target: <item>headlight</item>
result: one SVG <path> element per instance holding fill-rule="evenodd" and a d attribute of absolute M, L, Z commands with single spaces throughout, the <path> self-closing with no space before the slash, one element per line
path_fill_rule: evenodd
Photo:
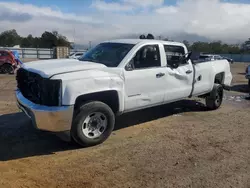
<path fill-rule="evenodd" d="M 62 90 L 62 80 L 55 80 L 47 78 L 42 77 L 36 73 L 31 72 L 22 68 L 21 68 L 19 69 L 18 69 L 16 78 L 17 82 L 17 86 L 25 97 L 29 100 L 36 104 L 38 104 L 46 106 L 61 106 Z"/>
<path fill-rule="evenodd" d="M 48 99 L 47 102 L 48 102 L 50 106 L 61 106 L 62 102 L 61 100 L 62 96 L 62 80 L 58 80 L 60 79 L 56 80 L 48 80 L 47 87 L 46 89 L 48 93 L 47 94 Z"/>

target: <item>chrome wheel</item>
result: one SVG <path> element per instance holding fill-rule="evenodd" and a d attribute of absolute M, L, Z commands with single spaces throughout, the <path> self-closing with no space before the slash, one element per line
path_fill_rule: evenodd
<path fill-rule="evenodd" d="M 99 112 L 92 112 L 94 113 L 89 114 L 85 119 L 82 125 L 82 131 L 85 136 L 92 139 L 100 137 L 100 135 L 102 135 L 106 129 L 107 127 L 107 118 L 103 113 Z"/>
<path fill-rule="evenodd" d="M 220 104 L 222 103 L 223 93 L 223 92 L 220 88 L 216 94 L 215 98 L 215 102 L 216 106 L 220 106 Z"/>

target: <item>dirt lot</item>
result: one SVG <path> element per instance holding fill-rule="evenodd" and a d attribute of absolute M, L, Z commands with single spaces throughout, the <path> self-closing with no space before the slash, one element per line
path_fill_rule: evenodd
<path fill-rule="evenodd" d="M 172 104 L 128 114 L 118 118 L 116 125 L 116 129 L 108 140 L 101 145 L 90 148 L 81 149 L 71 144 L 63 142 L 55 135 L 35 130 L 23 113 L 18 112 L 15 103 L 15 98 L 13 92 L 15 88 L 15 76 L 0 76 L 0 187 L 6 188 L 31 187 L 125 187 L 205 187 L 235 187 L 239 188 L 250 187 L 250 101 L 244 99 L 248 94 L 244 73 L 246 64 L 233 64 L 232 69 L 234 76 L 234 84 L 233 91 L 226 92 L 223 106 L 218 111 L 206 111 L 202 100 L 187 100 Z"/>

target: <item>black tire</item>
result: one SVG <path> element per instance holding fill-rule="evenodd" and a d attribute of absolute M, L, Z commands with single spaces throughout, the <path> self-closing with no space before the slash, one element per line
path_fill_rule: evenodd
<path fill-rule="evenodd" d="M 248 86 L 250 92 L 250 78 L 248 81 Z"/>
<path fill-rule="evenodd" d="M 221 105 L 223 100 L 223 89 L 222 85 L 218 84 L 215 84 L 212 91 L 210 93 L 206 98 L 206 105 L 210 110 L 214 110 L 218 109 Z"/>
<path fill-rule="evenodd" d="M 5 74 L 14 74 L 14 69 L 12 65 L 10 64 L 6 64 L 8 63 L 4 64 L 1 66 L 1 72 Z"/>
<path fill-rule="evenodd" d="M 112 110 L 109 106 L 104 103 L 97 101 L 93 101 L 95 102 L 89 102 L 84 104 L 79 108 L 78 112 L 74 118 L 71 130 L 71 136 L 77 143 L 83 147 L 87 147 L 97 145 L 102 143 L 109 137 L 112 132 L 114 128 L 115 122 L 115 116 Z M 106 125 L 107 125 L 105 129 L 101 135 L 95 138 L 90 138 L 84 133 L 83 128 L 90 125 L 86 125 L 85 120 L 86 122 L 86 118 L 89 118 L 91 114 L 95 114 L 93 113 L 98 113 L 103 114 L 105 120 L 106 118 Z"/>

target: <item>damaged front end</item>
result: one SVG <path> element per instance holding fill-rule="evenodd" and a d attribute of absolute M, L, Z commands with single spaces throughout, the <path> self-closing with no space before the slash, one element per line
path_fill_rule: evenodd
<path fill-rule="evenodd" d="M 17 87 L 25 98 L 36 104 L 47 106 L 61 106 L 61 99 L 62 85 L 62 81 L 60 80 L 53 80 L 48 78 L 44 78 L 39 75 L 39 74 L 31 72 L 25 69 L 21 68 L 19 69 L 18 69 L 16 78 L 17 82 Z"/>
<path fill-rule="evenodd" d="M 17 89 L 16 93 L 17 105 L 19 109 L 23 111 L 31 121 L 34 127 L 40 130 L 48 131 L 53 132 L 60 132 L 69 131 L 71 127 L 72 118 L 73 114 L 73 106 L 63 106 L 61 103 L 61 94 L 62 86 L 61 80 L 53 80 L 49 78 L 44 78 L 38 74 L 29 71 L 21 67 L 17 72 L 16 81 L 17 79 Z"/>

